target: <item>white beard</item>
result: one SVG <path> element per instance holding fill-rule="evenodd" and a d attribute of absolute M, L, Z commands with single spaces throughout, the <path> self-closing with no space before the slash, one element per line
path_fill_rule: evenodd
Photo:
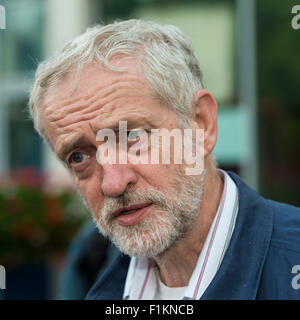
<path fill-rule="evenodd" d="M 124 253 L 130 256 L 145 257 L 153 257 L 165 251 L 171 247 L 188 232 L 195 221 L 199 211 L 203 191 L 205 171 L 204 170 L 201 176 L 185 176 L 182 172 L 177 174 L 175 178 L 175 182 L 172 188 L 172 192 L 168 197 L 160 191 L 153 189 L 149 189 L 141 191 L 132 191 L 128 188 L 123 195 L 117 198 L 106 198 L 100 214 L 94 215 L 94 220 L 99 230 L 106 236 Z M 130 226 L 122 226 L 112 217 L 112 213 L 121 207 L 128 206 L 138 203 L 150 203 L 154 204 L 150 207 L 151 212 L 146 214 L 138 223 Z M 99 217 L 97 220 L 95 216 Z"/>

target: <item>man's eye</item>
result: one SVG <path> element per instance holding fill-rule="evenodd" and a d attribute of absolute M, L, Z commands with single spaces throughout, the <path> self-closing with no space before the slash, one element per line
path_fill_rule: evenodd
<path fill-rule="evenodd" d="M 132 130 L 127 132 L 127 139 L 130 141 L 137 141 L 138 137 L 140 139 L 145 136 L 147 136 L 147 132 L 145 130 L 139 129 L 141 130 Z"/>
<path fill-rule="evenodd" d="M 87 155 L 80 152 L 74 152 L 70 157 L 69 161 L 72 165 L 72 163 L 78 164 L 82 162 L 87 159 L 88 156 Z"/>

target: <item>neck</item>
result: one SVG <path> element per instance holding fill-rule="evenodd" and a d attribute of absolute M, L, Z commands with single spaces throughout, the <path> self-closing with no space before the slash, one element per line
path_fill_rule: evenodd
<path fill-rule="evenodd" d="M 217 211 L 221 198 L 223 187 L 223 182 L 211 160 L 208 160 L 209 164 L 206 168 L 206 172 L 204 184 L 203 196 L 196 220 L 189 232 L 173 246 L 169 249 L 156 257 L 153 257 L 158 267 L 161 280 L 164 284 L 170 287 L 180 287 L 187 286 L 196 264 Z"/>

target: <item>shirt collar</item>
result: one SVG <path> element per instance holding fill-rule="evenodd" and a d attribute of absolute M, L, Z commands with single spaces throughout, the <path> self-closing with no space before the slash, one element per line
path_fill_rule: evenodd
<path fill-rule="evenodd" d="M 183 299 L 191 299 L 198 300 L 202 295 L 212 280 L 221 264 L 229 243 L 232 234 L 234 229 L 238 208 L 238 193 L 236 185 L 227 173 L 222 170 L 218 170 L 223 177 L 224 185 L 218 210 L 213 221 L 201 252 L 185 293 Z M 132 257 L 128 270 L 123 297 L 123 299 L 140 300 L 153 300 L 157 289 L 157 281 L 154 260 L 146 258 L 140 258 Z"/>

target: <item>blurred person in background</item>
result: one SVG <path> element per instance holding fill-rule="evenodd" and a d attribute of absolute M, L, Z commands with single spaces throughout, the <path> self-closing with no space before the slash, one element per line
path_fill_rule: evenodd
<path fill-rule="evenodd" d="M 86 299 L 299 299 L 297 266 L 300 260 L 300 212 L 298 208 L 262 198 L 246 185 L 236 174 L 219 170 L 211 154 L 217 140 L 217 105 L 215 99 L 203 86 L 201 70 L 189 42 L 181 31 L 172 26 L 164 26 L 140 20 L 130 20 L 103 26 L 96 26 L 66 45 L 60 54 L 39 65 L 30 99 L 30 110 L 36 129 L 69 169 L 83 200 L 87 204 L 100 231 L 109 238 L 122 251 L 89 292 Z M 204 130 L 204 169 L 201 174 L 192 176 L 185 175 L 185 165 L 143 164 L 102 164 L 97 161 L 97 150 L 101 143 L 97 139 L 97 132 L 101 129 L 115 129 L 119 120 L 125 120 L 131 124 L 129 132 L 141 130 L 184 128 L 200 129 Z"/>
<path fill-rule="evenodd" d="M 73 241 L 68 252 L 67 263 L 61 275 L 61 288 L 60 299 L 67 300 L 79 300 L 84 298 L 89 290 L 95 282 L 99 276 L 111 262 L 119 252 L 111 243 L 111 242 L 100 233 L 93 222 L 89 222 L 82 228 Z"/>

